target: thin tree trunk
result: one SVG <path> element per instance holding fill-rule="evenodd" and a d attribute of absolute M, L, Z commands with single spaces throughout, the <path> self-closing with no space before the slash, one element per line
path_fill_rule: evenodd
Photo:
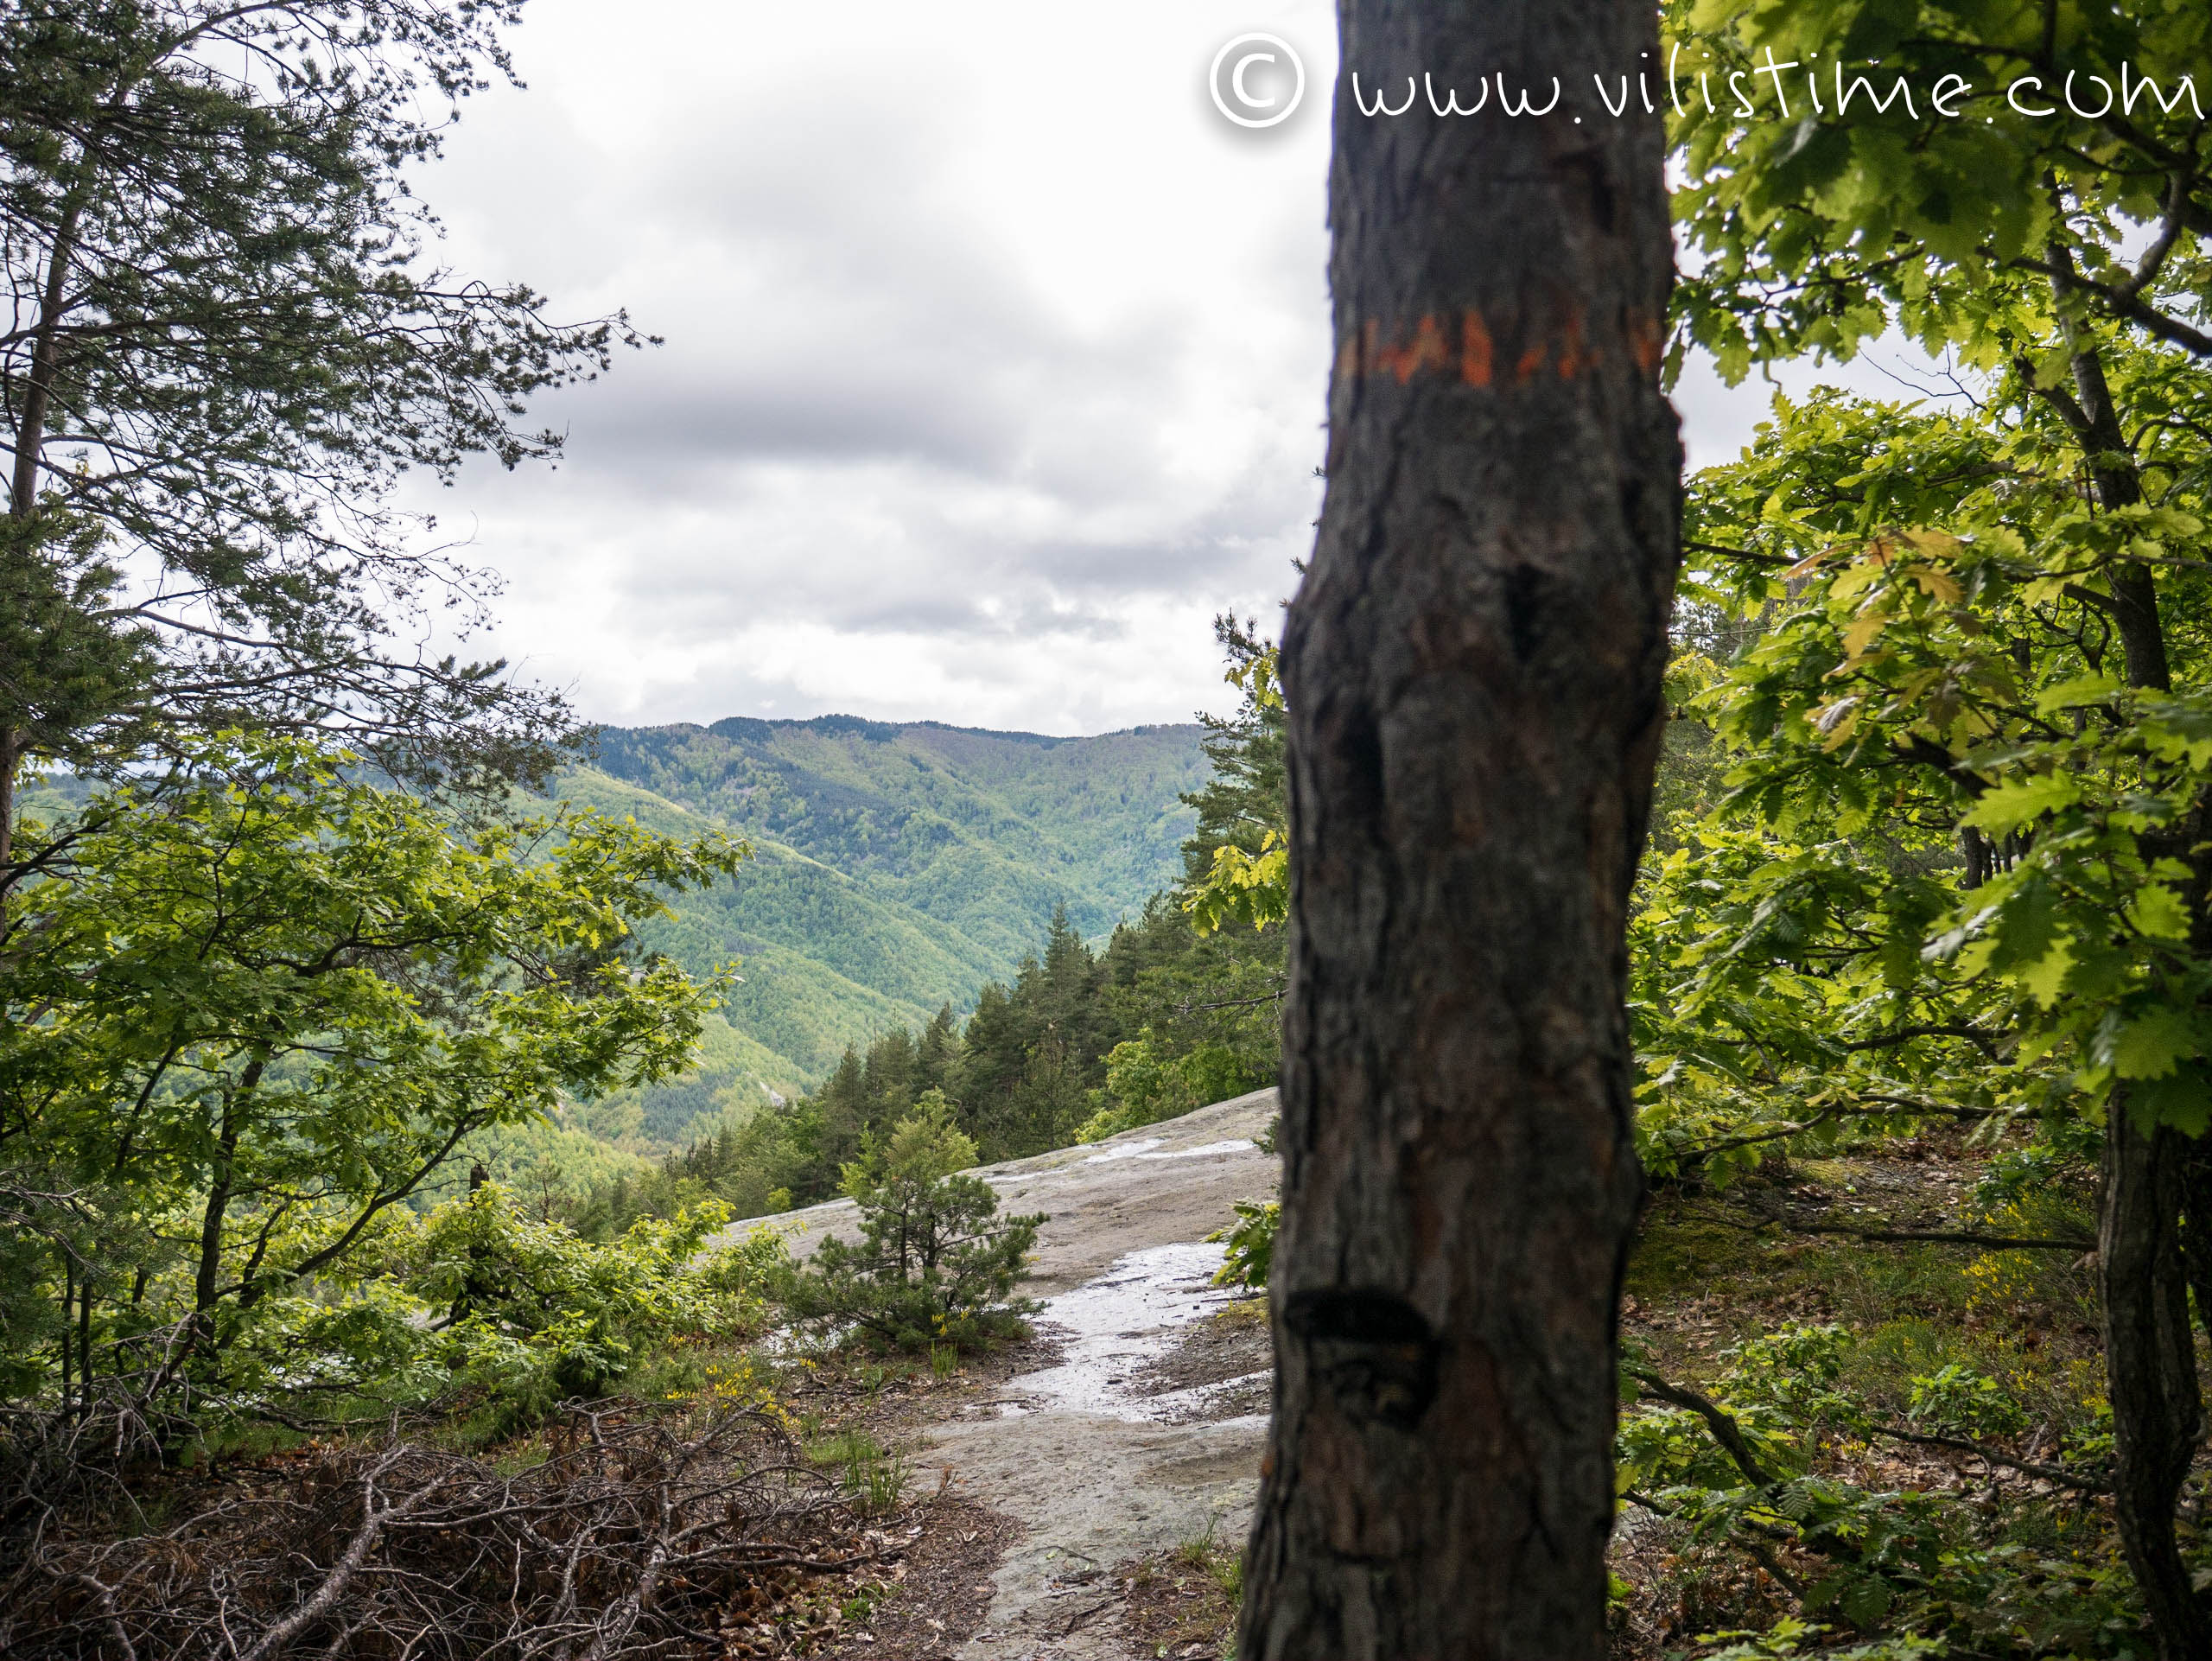
<path fill-rule="evenodd" d="M 2116 1520 L 2164 1661 L 2198 1661 L 2212 1653 L 2212 1631 L 2177 1549 L 2173 1524 L 2175 1505 L 2202 1423 L 2180 1223 L 2187 1142 L 2172 1129 L 2133 1124 L 2123 1090 L 2111 1100 L 2103 1157 L 2099 1257 L 2105 1321 L 2108 1392 L 2113 1410 L 2116 1452 L 2113 1486 Z"/>
<path fill-rule="evenodd" d="M 85 1404 L 89 1410 L 92 1400 L 91 1386 L 93 1379 L 92 1359 L 92 1324 L 96 1296 L 95 1285 L 88 1277 L 79 1287 L 79 1361 Z"/>
<path fill-rule="evenodd" d="M 0 871 L 12 863 L 12 839 L 16 817 L 16 780 L 21 763 L 20 745 L 16 730 L 0 716 Z M 0 663 L 0 674 L 4 674 L 6 666 Z"/>
<path fill-rule="evenodd" d="M 194 1313 L 204 1320 L 219 1298 L 223 1229 L 232 1190 L 237 1137 L 231 1122 L 230 1105 L 226 1101 L 224 1126 L 218 1144 L 208 1191 L 204 1206 L 195 1278 Z"/>
<path fill-rule="evenodd" d="M 228 1206 L 235 1190 L 237 1150 L 240 1137 L 240 1124 L 267 1063 L 266 1054 L 256 1054 L 241 1073 L 239 1080 L 225 1093 L 203 1212 L 194 1286 L 194 1319 L 196 1340 L 205 1342 L 212 1329 L 212 1311 L 219 1296 L 223 1237 Z"/>
<path fill-rule="evenodd" d="M 1961 828 L 1960 837 L 1964 870 L 1961 885 L 1969 890 L 1977 888 L 1987 881 L 1992 874 L 1993 851 L 1991 843 L 1978 829 L 1969 825 Z"/>
<path fill-rule="evenodd" d="M 75 244 L 81 205 L 73 200 L 62 213 L 50 256 L 22 411 L 14 428 L 14 463 L 7 511 L 10 519 L 28 519 L 38 506 L 38 468 L 46 436 L 48 415 L 60 364 L 60 325 Z M 16 813 L 16 780 L 22 761 L 22 738 L 5 703 L 0 701 L 0 869 L 10 864 Z M 0 690 L 13 678 L 9 663 L 0 659 Z M 29 557 L 28 547 L 14 557 Z"/>
<path fill-rule="evenodd" d="M 61 1407 L 66 1413 L 71 1403 L 73 1379 L 72 1349 L 72 1315 L 76 1288 L 73 1262 L 64 1261 L 64 1287 L 60 1302 L 61 1318 L 59 1329 L 60 1386 Z"/>
<path fill-rule="evenodd" d="M 2190 1174 L 2200 1159 L 2179 1132 L 2132 1123 L 2123 1089 L 2108 1102 L 2100 1195 L 2100 1268 L 2108 1390 L 2115 1429 L 2114 1512 L 2125 1551 L 2149 1609 L 2163 1661 L 2212 1661 L 2212 1627 L 2178 1551 L 2173 1513 L 2202 1424 L 2201 1398 L 2189 1308 L 2189 1283 L 2204 1251 L 2184 1234 L 2183 1212 L 2202 1209 Z M 2077 324 L 2067 323 L 2075 398 L 2054 399 L 2081 446 L 2101 508 L 2110 510 L 2139 503 L 2144 494 L 2094 338 Z M 2127 683 L 2139 689 L 2170 690 L 2171 674 L 2154 576 L 2139 562 L 2115 563 L 2106 574 Z M 2072 258 L 2063 245 L 2053 248 L 2054 292 L 2062 316 L 2067 312 Z M 2181 855 L 2193 837 L 2150 851 Z"/>
<path fill-rule="evenodd" d="M 41 296 L 41 309 L 35 335 L 30 371 L 24 391 L 24 404 L 15 428 L 15 453 L 9 511 L 12 517 L 28 517 L 37 506 L 38 469 L 45 438 L 48 414 L 60 363 L 60 326 L 75 246 L 79 206 L 73 201 L 64 211 L 57 227 Z"/>
<path fill-rule="evenodd" d="M 2069 330 L 2075 340 L 2071 368 L 2084 421 L 2077 432 L 2094 481 L 2100 505 L 2107 510 L 2136 505 L 2145 497 L 2140 475 L 2125 436 L 2098 348 L 2076 329 Z M 2148 567 L 2138 561 L 2115 562 L 2106 572 L 2129 684 L 2162 690 L 2171 690 L 2171 674 L 2158 608 L 2156 579 Z"/>
<path fill-rule="evenodd" d="M 1592 1661 L 1603 1654 L 1618 1286 L 1643 1188 L 1631 1140 L 1624 929 L 1663 720 L 1661 692 L 1678 534 L 1681 446 L 1656 373 L 1672 261 L 1657 118 L 1577 108 L 1575 92 L 1657 62 L 1654 12 L 1623 0 L 1452 7 L 1339 0 L 1343 51 L 1332 190 L 1335 335 L 1327 495 L 1316 553 L 1284 634 L 1294 885 L 1283 1073 L 1284 1209 L 1272 1276 L 1278 1405 L 1250 1548 L 1241 1642 L 1246 1657 Z M 1495 81 L 1479 116 L 1365 117 L 1347 96 L 1352 71 L 1397 99 L 1426 73 L 1468 103 L 1483 75 L 1566 96 L 1548 118 L 1504 116 Z"/>
<path fill-rule="evenodd" d="M 2082 449 L 2101 506 L 2108 511 L 2140 503 L 2144 495 L 2140 474 L 2126 437 L 2094 334 L 2077 320 L 2073 252 L 2062 240 L 2048 245 L 2053 298 L 2069 349 L 2069 367 L 2075 391 L 2071 400 L 2048 388 L 2043 395 L 2056 407 Z M 2112 600 L 2111 613 L 2121 639 L 2129 684 L 2164 690 L 2171 684 L 2154 575 L 2137 560 L 2113 563 L 2105 572 Z"/>

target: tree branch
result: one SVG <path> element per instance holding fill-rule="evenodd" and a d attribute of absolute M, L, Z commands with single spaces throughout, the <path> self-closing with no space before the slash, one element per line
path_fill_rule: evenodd
<path fill-rule="evenodd" d="M 1909 1430 L 1898 1426 L 1871 1426 L 1870 1434 L 1910 1443 L 1936 1447 L 1967 1454 L 1990 1463 L 2043 1479 L 2060 1486 L 2086 1493 L 2107 1494 L 2113 1492 L 2110 1484 L 2086 1478 L 2060 1467 L 2018 1459 L 1973 1441 Z"/>
<path fill-rule="evenodd" d="M 1711 1399 L 1688 1387 L 1672 1384 L 1656 1372 L 1637 1363 L 1624 1362 L 1622 1371 L 1657 1398 L 1698 1415 L 1707 1424 L 1717 1441 L 1751 1486 L 1763 1488 L 1772 1486 L 1777 1479 L 1764 1469 L 1735 1418 Z"/>

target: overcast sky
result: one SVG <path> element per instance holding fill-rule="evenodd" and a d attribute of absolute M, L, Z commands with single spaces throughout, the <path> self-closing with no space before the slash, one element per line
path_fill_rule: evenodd
<path fill-rule="evenodd" d="M 1128 0 L 1108 10 L 998 0 L 769 5 L 759 0 L 533 0 L 512 44 L 527 89 L 479 96 L 420 189 L 448 225 L 447 256 L 469 275 L 530 280 L 571 318 L 621 308 L 666 341 L 536 411 L 570 435 L 560 469 L 469 468 L 456 487 L 413 495 L 508 582 L 494 645 L 534 678 L 570 688 L 587 717 L 626 724 L 842 712 L 1058 733 L 1093 733 L 1230 706 L 1209 620 L 1225 606 L 1271 619 L 1312 537 L 1328 356 L 1325 198 L 1334 14 L 1321 0 Z M 1208 97 L 1208 67 L 1225 41 L 1252 29 L 1281 35 L 1303 57 L 1307 92 L 1294 116 L 1264 132 L 1231 126 Z M 1764 409 L 1763 389 L 1730 394 L 1700 374 L 1681 392 L 1694 464 L 1731 455 Z"/>

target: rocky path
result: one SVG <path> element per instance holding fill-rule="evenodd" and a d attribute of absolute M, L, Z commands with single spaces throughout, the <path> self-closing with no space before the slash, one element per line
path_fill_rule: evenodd
<path fill-rule="evenodd" d="M 1248 1526 L 1266 1428 L 1265 1330 L 1224 1333 L 1205 1318 L 1228 1301 L 1210 1282 L 1222 1251 L 1202 1238 L 1230 1220 L 1234 1200 L 1274 1196 L 1277 1161 L 1253 1145 L 1277 1111 L 1269 1089 L 1095 1144 L 982 1168 L 1010 1212 L 1047 1212 L 1027 1291 L 1046 1301 L 1038 1329 L 1058 1350 L 1046 1366 L 1017 1376 L 932 1430 L 916 1459 L 926 1468 L 950 1467 L 954 1492 L 1013 1518 L 1025 1529 L 993 1575 L 991 1606 L 982 1626 L 959 1652 L 963 1661 L 1119 1661 L 1131 1652 L 1121 1631 L 1116 1565 L 1207 1536 L 1238 1542 Z M 795 1248 L 855 1227 L 855 1207 L 842 1201 L 779 1218 Z"/>

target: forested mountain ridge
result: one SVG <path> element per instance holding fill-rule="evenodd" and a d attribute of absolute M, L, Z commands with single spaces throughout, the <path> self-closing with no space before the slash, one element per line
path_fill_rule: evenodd
<path fill-rule="evenodd" d="M 700 1115 L 762 1103 L 769 1088 L 791 1095 L 827 1078 L 848 1047 L 863 1047 L 895 1027 L 923 1028 L 947 1003 L 964 1010 L 989 981 L 1013 983 L 1062 906 L 1078 932 L 1101 934 L 1182 875 L 1181 845 L 1196 818 L 1179 796 L 1201 786 L 1209 773 L 1199 726 L 1157 726 L 1081 739 L 988 732 L 926 723 L 896 725 L 832 716 L 805 722 L 724 721 L 714 726 L 601 729 L 595 763 L 571 767 L 557 786 L 563 798 L 674 836 L 723 829 L 746 837 L 754 852 L 734 880 L 677 899 L 675 918 L 648 926 L 645 943 L 698 975 L 734 958 L 741 966 L 694 1074 L 578 1110 L 594 1133 L 633 1148 L 673 1143 Z"/>
<path fill-rule="evenodd" d="M 1180 846 L 1195 820 L 1179 796 L 1204 784 L 1208 771 L 1197 724 L 1147 726 L 1096 736 L 1067 738 L 957 728 L 936 722 L 886 723 L 835 715 L 804 721 L 723 720 L 712 725 L 601 729 L 595 767 L 612 778 L 647 789 L 755 839 L 776 842 L 859 881 L 873 893 L 955 928 L 996 958 L 991 973 L 1007 975 L 1040 939 L 1057 904 L 1086 937 L 1103 933 L 1181 872 Z"/>
<path fill-rule="evenodd" d="M 634 1153 L 669 1146 L 657 1169 L 615 1172 L 597 1157 L 551 1176 L 571 1221 L 592 1238 L 612 1239 L 639 1218 L 668 1218 L 710 1201 L 751 1216 L 829 1197 L 892 1142 L 916 1113 L 961 1136 L 970 1158 L 1014 1159 L 1159 1120 L 1262 1086 L 1276 1076 L 1286 897 L 1267 876 L 1284 817 L 1283 706 L 1275 689 L 1274 649 L 1248 623 L 1224 615 L 1216 627 L 1242 699 L 1232 717 L 1200 716 L 1198 747 L 1209 776 L 1179 799 L 1194 823 L 1179 850 L 1181 873 L 1150 893 L 1140 913 L 1118 920 L 1101 951 L 1087 942 L 1061 904 L 1012 974 L 982 984 L 964 1020 L 947 999 L 926 1019 L 889 1021 L 848 1045 L 810 1088 L 766 1101 L 760 1075 L 744 1072 L 759 1046 L 714 1016 L 707 1026 L 693 1072 L 645 1092 L 621 1092 L 574 1110 L 574 1119 Z M 870 900 L 853 879 L 776 842 L 756 843 L 757 895 L 798 885 L 820 904 L 849 910 Z M 708 824 L 690 810 L 592 770 L 577 770 L 568 782 L 601 811 L 650 815 L 663 836 Z M 851 958 L 842 966 L 889 986 L 902 968 Z M 768 975 L 770 1004 L 821 1021 L 824 1005 L 795 1006 Z M 1008 735 L 961 735 L 992 741 L 985 758 L 1004 760 Z M 696 922 L 715 902 L 702 895 L 678 923 Z M 509 1149 L 504 1162 L 530 1166 L 536 1149 Z M 668 929 L 640 944 L 681 951 Z"/>

